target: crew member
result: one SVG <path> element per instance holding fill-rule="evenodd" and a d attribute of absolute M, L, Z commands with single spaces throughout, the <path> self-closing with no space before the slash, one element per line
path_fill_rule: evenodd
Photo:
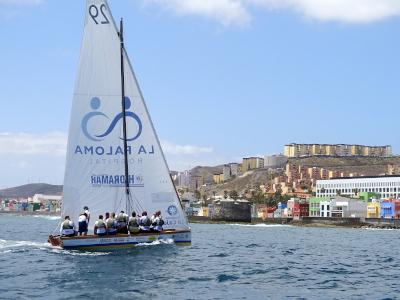
<path fill-rule="evenodd" d="M 87 215 L 86 213 L 82 213 L 79 215 L 78 222 L 78 234 L 80 237 L 83 233 L 83 235 L 87 235 L 88 229 L 88 224 Z"/>
<path fill-rule="evenodd" d="M 69 216 L 65 216 L 65 219 L 61 225 L 61 229 L 60 230 L 61 236 L 64 236 L 71 237 L 75 235 L 75 227 L 73 221 L 70 220 Z"/>
<path fill-rule="evenodd" d="M 116 220 L 117 222 L 117 231 L 118 233 L 122 233 L 126 234 L 128 233 L 127 228 L 128 215 L 123 211 L 121 211 L 118 215 Z"/>
<path fill-rule="evenodd" d="M 148 218 L 147 213 L 148 212 L 144 211 L 139 221 L 139 227 L 141 232 L 148 232 L 150 229 L 151 221 L 149 217 Z"/>
<path fill-rule="evenodd" d="M 90 212 L 88 206 L 84 206 L 83 210 L 84 209 L 83 213 L 86 213 L 87 219 L 87 224 L 89 224 L 90 218 Z"/>
<path fill-rule="evenodd" d="M 117 233 L 117 228 L 115 218 L 115 213 L 111 213 L 111 218 L 109 214 L 110 213 L 106 213 L 106 221 L 107 233 L 110 235 L 116 235 Z"/>
<path fill-rule="evenodd" d="M 128 229 L 130 234 L 138 233 L 139 231 L 139 226 L 137 217 L 135 212 L 132 212 L 132 216 L 129 219 L 128 225 Z"/>
<path fill-rule="evenodd" d="M 151 228 L 152 231 L 161 232 L 163 229 L 164 222 L 161 216 L 161 211 L 157 211 L 154 215 L 155 215 L 155 217 L 152 221 Z"/>
<path fill-rule="evenodd" d="M 103 215 L 99 215 L 99 219 L 95 222 L 94 230 L 94 234 L 97 235 L 101 236 L 106 235 L 106 225 L 104 221 L 103 220 Z"/>

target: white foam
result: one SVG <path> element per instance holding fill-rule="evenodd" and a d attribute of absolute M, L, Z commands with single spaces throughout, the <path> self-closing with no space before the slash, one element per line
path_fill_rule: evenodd
<path fill-rule="evenodd" d="M 61 216 L 57 216 L 41 215 L 36 215 L 33 217 L 37 218 L 41 218 L 49 220 L 60 220 L 61 218 Z"/>
<path fill-rule="evenodd" d="M 266 228 L 281 227 L 292 227 L 291 225 L 281 224 L 267 224 L 262 223 L 258 224 L 227 224 L 233 226 L 251 227 L 262 227 Z"/>
<path fill-rule="evenodd" d="M 51 252 L 54 253 L 65 255 L 78 256 L 101 256 L 108 255 L 112 252 L 91 252 L 75 250 L 67 250 L 60 247 L 58 247 L 52 246 Z"/>
<path fill-rule="evenodd" d="M 22 241 L 4 240 L 0 239 L 0 249 L 4 249 L 17 248 L 25 247 L 40 248 L 40 249 L 47 248 L 51 247 L 51 246 L 48 242 L 42 243 L 30 241 Z"/>
<path fill-rule="evenodd" d="M 150 243 L 140 243 L 135 246 L 152 246 L 164 244 L 174 244 L 174 240 L 172 239 L 159 239 L 161 240 L 157 240 Z"/>
<path fill-rule="evenodd" d="M 375 231 L 394 231 L 399 229 L 387 228 L 362 228 L 360 229 Z"/>

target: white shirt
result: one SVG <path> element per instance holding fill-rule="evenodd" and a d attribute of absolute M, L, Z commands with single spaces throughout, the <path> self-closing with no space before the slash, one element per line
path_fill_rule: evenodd
<path fill-rule="evenodd" d="M 82 214 L 82 215 L 79 216 L 78 221 L 81 222 L 87 222 L 87 220 L 86 216 Z"/>
<path fill-rule="evenodd" d="M 90 214 L 89 210 L 86 210 L 83 212 L 87 214 L 87 219 L 89 222 L 90 218 Z"/>

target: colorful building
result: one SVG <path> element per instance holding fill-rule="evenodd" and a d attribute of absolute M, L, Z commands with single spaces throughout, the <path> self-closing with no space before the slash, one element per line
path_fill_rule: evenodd
<path fill-rule="evenodd" d="M 380 206 L 381 206 L 379 202 L 377 201 L 373 202 L 371 202 L 367 203 L 367 218 L 380 218 L 380 211 L 381 213 Z"/>
<path fill-rule="evenodd" d="M 309 199 L 308 197 L 309 207 L 309 216 L 312 217 L 320 217 L 320 202 L 323 201 L 330 201 L 330 198 L 324 198 L 314 197 L 310 197 Z"/>
<path fill-rule="evenodd" d="M 394 200 L 390 201 L 382 201 L 380 204 L 380 214 L 381 218 L 394 218 L 398 219 L 400 216 L 400 201 L 398 200 Z"/>
<path fill-rule="evenodd" d="M 363 201 L 368 202 L 373 200 L 374 199 L 380 199 L 380 194 L 375 193 L 371 192 L 359 192 L 358 194 L 358 198 Z"/>
<path fill-rule="evenodd" d="M 293 218 L 296 219 L 302 219 L 300 218 L 305 217 L 309 216 L 309 203 L 308 203 L 305 201 L 298 201 L 300 202 L 295 202 L 293 208 Z"/>

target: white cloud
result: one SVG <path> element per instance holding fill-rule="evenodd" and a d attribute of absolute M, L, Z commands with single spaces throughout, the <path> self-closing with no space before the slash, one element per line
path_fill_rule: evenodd
<path fill-rule="evenodd" d="M 367 23 L 381 20 L 400 15 L 400 0 L 187 0 L 183 1 L 179 0 L 144 0 L 146 3 L 157 4 L 174 11 L 179 14 L 196 15 L 207 17 L 215 20 L 226 26 L 231 25 L 237 25 L 241 26 L 249 23 L 252 19 L 251 12 L 253 9 L 262 8 L 268 10 L 290 10 L 308 18 L 320 21 L 333 21 L 347 23 Z"/>
<path fill-rule="evenodd" d="M 19 133 L 0 133 L 0 154 L 14 154 L 35 155 L 39 154 L 54 155 L 58 156 L 66 154 L 67 142 L 67 134 L 60 132 L 54 132 L 50 133 L 41 134 Z M 174 155 L 194 155 L 214 152 L 212 147 L 206 147 L 191 145 L 180 145 L 164 140 L 161 141 L 163 150 L 165 154 Z"/>
<path fill-rule="evenodd" d="M 38 5 L 43 3 L 43 0 L 0 0 L 0 5 Z"/>
<path fill-rule="evenodd" d="M 66 151 L 67 142 L 67 138 L 66 134 L 58 132 L 42 134 L 14 133 L 0 133 L 0 154 L 14 154 L 35 155 L 39 154 L 54 155 L 58 156 L 65 155 Z"/>
<path fill-rule="evenodd" d="M 225 26 L 234 25 L 245 25 L 250 21 L 251 17 L 243 2 L 238 0 L 163 0 L 143 0 L 147 3 L 160 5 L 181 15 L 192 15 L 201 16 L 217 20 Z"/>
<path fill-rule="evenodd" d="M 161 142 L 163 150 L 166 155 L 170 154 L 175 155 L 193 155 L 200 154 L 209 153 L 213 152 L 213 148 L 209 147 L 204 147 L 192 145 L 179 145 L 168 141 L 162 140 Z"/>

